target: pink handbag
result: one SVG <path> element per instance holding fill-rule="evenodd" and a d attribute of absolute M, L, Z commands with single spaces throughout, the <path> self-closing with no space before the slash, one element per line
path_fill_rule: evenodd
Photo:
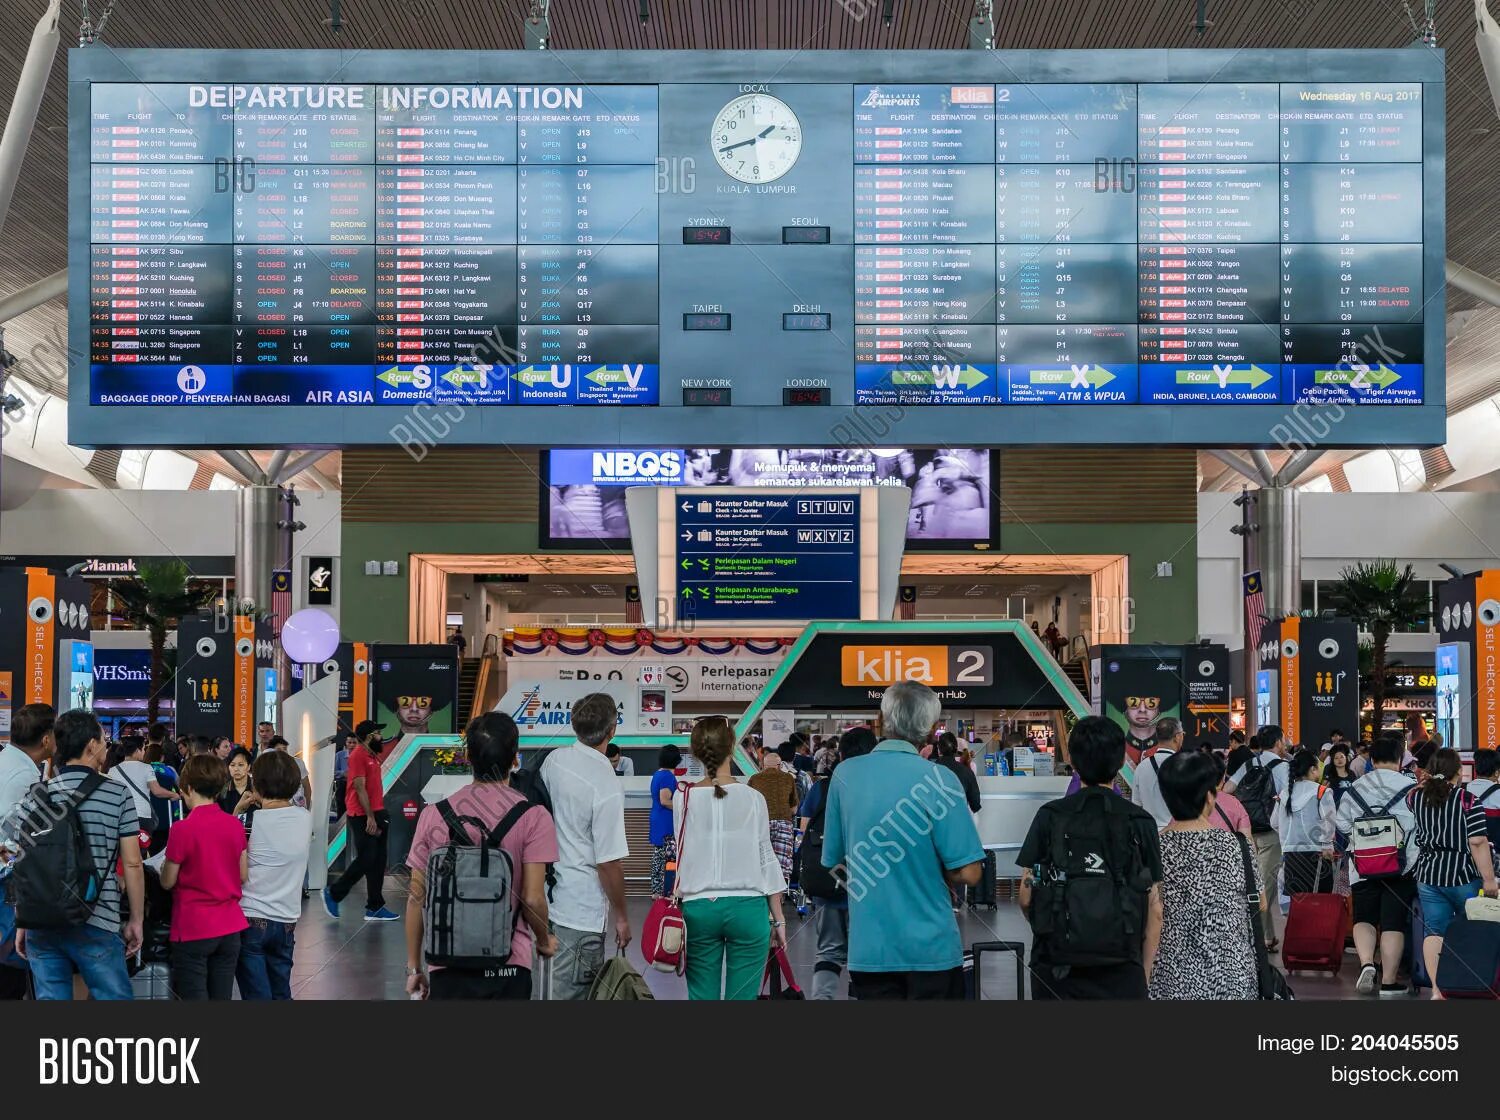
<path fill-rule="evenodd" d="M 680 784 L 684 797 L 684 813 L 677 840 L 677 858 L 679 873 L 674 883 L 673 893 L 667 897 L 654 900 L 642 925 L 642 950 L 645 961 L 658 970 L 682 975 L 685 969 L 686 947 L 685 923 L 678 897 L 680 882 L 680 872 L 691 787 L 684 783 Z"/>

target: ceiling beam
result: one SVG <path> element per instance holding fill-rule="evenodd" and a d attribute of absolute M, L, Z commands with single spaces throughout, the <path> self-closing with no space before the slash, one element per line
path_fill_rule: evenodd
<path fill-rule="evenodd" d="M 1258 485 L 1269 485 L 1269 477 L 1263 475 L 1258 467 L 1232 451 L 1220 449 L 1205 449 L 1208 454 L 1218 459 L 1232 469 Z"/>
<path fill-rule="evenodd" d="M 0 299 L 0 325 L 34 309 L 43 304 L 66 293 L 68 270 L 63 268 Z"/>
<path fill-rule="evenodd" d="M 35 27 L 14 93 L 4 132 L 0 137 L 0 231 L 4 228 L 9 207 L 12 200 L 59 45 L 60 0 L 50 0 L 47 8 Z"/>
<path fill-rule="evenodd" d="M 249 485 L 265 485 L 267 481 L 266 477 L 257 464 L 246 452 L 235 450 L 218 450 L 218 455 L 231 467 L 242 476 L 242 481 Z"/>
<path fill-rule="evenodd" d="M 300 454 L 288 461 L 284 461 L 282 468 L 277 474 L 269 476 L 271 482 L 278 485 L 282 484 L 313 465 L 330 452 L 325 449 L 314 449 Z"/>
<path fill-rule="evenodd" d="M 1491 305 L 1500 306 L 1500 282 L 1449 259 L 1445 263 L 1446 280 L 1449 284 Z"/>

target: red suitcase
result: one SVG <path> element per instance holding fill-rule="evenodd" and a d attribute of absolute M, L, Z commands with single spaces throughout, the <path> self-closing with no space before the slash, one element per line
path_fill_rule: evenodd
<path fill-rule="evenodd" d="M 1322 971 L 1338 974 L 1342 966 L 1350 919 L 1347 899 L 1343 895 L 1300 893 L 1292 896 L 1282 941 L 1282 965 L 1288 971 Z"/>

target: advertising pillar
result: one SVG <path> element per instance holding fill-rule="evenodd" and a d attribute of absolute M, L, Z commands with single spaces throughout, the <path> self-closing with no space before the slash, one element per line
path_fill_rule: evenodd
<path fill-rule="evenodd" d="M 1300 638 L 1297 659 L 1299 666 L 1301 707 L 1297 720 L 1298 734 L 1294 739 L 1289 733 L 1288 741 L 1316 749 L 1328 742 L 1334 729 L 1349 737 L 1356 736 L 1359 722 L 1358 654 L 1358 630 L 1353 622 L 1341 619 L 1301 619 L 1299 629 Z"/>
<path fill-rule="evenodd" d="M 457 713 L 458 659 L 455 647 L 447 643 L 438 645 L 376 645 L 371 648 L 369 660 L 373 665 L 374 720 L 383 726 L 388 753 L 403 737 L 424 734 L 448 734 L 461 732 L 469 713 Z"/>
<path fill-rule="evenodd" d="M 261 694 L 258 686 L 262 670 L 270 668 L 273 650 L 269 626 L 248 616 L 226 616 L 207 613 L 183 619 L 178 628 L 178 662 L 175 685 L 178 734 L 201 735 L 213 738 L 224 736 L 243 746 L 255 742 L 255 725 L 262 716 Z"/>
<path fill-rule="evenodd" d="M 1286 744 L 1319 749 L 1335 729 L 1352 738 L 1359 728 L 1358 639 L 1356 624 L 1347 620 L 1292 617 L 1276 623 L 1276 641 L 1263 644 L 1261 660 L 1269 666 L 1257 675 L 1257 725 L 1279 722 Z"/>
<path fill-rule="evenodd" d="M 1230 664 L 1228 648 L 1222 645 L 1184 646 L 1183 663 L 1186 669 L 1186 687 L 1187 713 L 1184 719 L 1185 745 L 1191 748 L 1207 742 L 1216 750 L 1227 750 L 1229 745 L 1230 719 Z"/>
<path fill-rule="evenodd" d="M 1452 646 L 1463 667 L 1449 665 L 1468 675 L 1469 685 L 1461 693 L 1457 716 L 1464 726 L 1464 739 L 1470 749 L 1495 748 L 1500 742 L 1500 570 L 1486 570 L 1449 580 L 1437 587 L 1439 652 Z M 1442 704 L 1442 661 L 1438 662 L 1439 711 Z"/>
<path fill-rule="evenodd" d="M 7 726 L 12 710 L 28 703 L 48 703 L 60 711 L 88 705 L 92 699 L 92 648 L 89 643 L 89 585 L 44 567 L 0 569 L 0 684 L 0 726 Z"/>
<path fill-rule="evenodd" d="M 1156 721 L 1166 717 L 1178 718 L 1188 725 L 1187 712 L 1188 691 L 1184 671 L 1184 646 L 1104 645 L 1099 648 L 1100 673 L 1097 694 L 1101 714 L 1121 726 L 1126 736 L 1128 761 L 1133 766 L 1154 743 Z"/>

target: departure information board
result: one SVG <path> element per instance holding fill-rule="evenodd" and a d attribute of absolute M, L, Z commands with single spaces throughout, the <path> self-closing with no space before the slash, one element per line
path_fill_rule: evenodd
<path fill-rule="evenodd" d="M 69 438 L 84 445 L 429 442 L 634 443 L 702 421 L 722 444 L 881 439 L 861 426 L 867 410 L 898 410 L 904 441 L 929 427 L 940 442 L 1286 443 L 1282 418 L 1326 409 L 1289 432 L 1302 443 L 1426 442 L 1442 435 L 1442 70 L 1412 51 L 1247 52 L 1045 52 L 884 55 L 474 55 L 461 85 L 445 55 L 371 51 L 352 61 L 317 52 L 74 52 L 71 242 L 76 360 Z M 745 80 L 723 81 L 723 61 L 739 59 Z"/>

